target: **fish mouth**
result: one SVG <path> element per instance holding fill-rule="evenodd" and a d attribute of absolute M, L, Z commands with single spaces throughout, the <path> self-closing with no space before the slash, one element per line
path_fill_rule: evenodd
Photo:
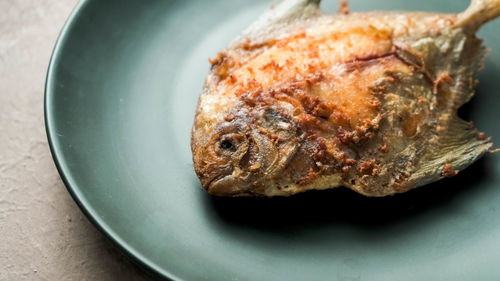
<path fill-rule="evenodd" d="M 223 178 L 229 176 L 227 175 L 220 175 L 216 176 L 212 177 L 214 178 L 209 179 L 208 183 L 205 185 L 204 186 L 204 187 L 208 192 L 212 186 L 213 185 L 217 182 Z"/>
<path fill-rule="evenodd" d="M 201 179 L 202 186 L 207 192 L 211 193 L 210 191 L 212 186 L 217 185 L 216 183 L 220 181 L 220 180 L 224 178 L 232 175 L 233 171 L 232 167 L 228 166 L 225 166 L 221 168 L 215 169 L 214 169 L 209 166 L 196 171 L 197 176 Z"/>
<path fill-rule="evenodd" d="M 234 196 L 239 194 L 243 192 L 242 185 L 243 182 L 230 174 L 228 175 L 222 175 L 215 177 L 209 183 L 206 190 L 210 194 L 218 196 Z"/>

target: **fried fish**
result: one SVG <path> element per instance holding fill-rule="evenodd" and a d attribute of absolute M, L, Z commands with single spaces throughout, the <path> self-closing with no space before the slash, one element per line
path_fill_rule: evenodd
<path fill-rule="evenodd" d="M 444 14 L 413 12 L 385 12 L 349 13 L 345 2 L 338 14 L 324 14 L 319 7 L 319 0 L 285 0 L 265 13 L 213 60 L 198 104 L 191 139 L 194 167 L 203 187 L 211 194 L 225 196 L 286 196 L 313 189 L 318 190 L 344 186 L 366 196 L 383 196 L 403 192 L 456 174 L 492 149 L 491 139 L 457 116 L 457 110 L 473 96 L 477 73 L 482 67 L 488 50 L 475 35 L 480 26 L 500 15 L 500 0 L 473 0 L 464 12 L 457 14 Z"/>

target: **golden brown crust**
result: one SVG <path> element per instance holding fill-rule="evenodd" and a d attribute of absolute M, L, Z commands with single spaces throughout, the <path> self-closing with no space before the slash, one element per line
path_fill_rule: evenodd
<path fill-rule="evenodd" d="M 192 147 L 195 170 L 207 192 L 219 195 L 241 196 L 260 195 L 289 195 L 311 189 L 322 189 L 343 185 L 367 196 L 382 196 L 406 191 L 427 182 L 452 175 L 485 153 L 488 139 L 477 134 L 455 117 L 457 108 L 470 98 L 474 83 L 468 82 L 479 68 L 484 51 L 475 37 L 453 28 L 457 15 L 409 14 L 402 16 L 394 14 L 370 13 L 344 16 L 345 24 L 321 16 L 294 23 L 294 31 L 277 24 L 286 33 L 280 34 L 278 29 L 270 29 L 276 37 L 264 36 L 257 38 L 250 34 L 210 60 L 212 66 L 198 108 L 192 132 Z M 438 155 L 445 150 L 447 155 Z"/>
<path fill-rule="evenodd" d="M 453 169 L 453 166 L 450 164 L 448 163 L 443 166 L 442 171 L 441 173 L 443 177 L 445 177 L 449 178 L 454 176 L 458 174 L 458 170 Z"/>

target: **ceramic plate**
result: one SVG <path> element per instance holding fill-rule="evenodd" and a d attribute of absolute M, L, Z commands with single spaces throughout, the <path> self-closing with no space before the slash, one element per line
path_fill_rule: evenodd
<path fill-rule="evenodd" d="M 209 68 L 208 58 L 212 57 L 270 5 L 272 1 L 235 1 L 97 0 L 80 2 L 66 24 L 55 47 L 47 78 L 45 112 L 47 132 L 55 162 L 70 193 L 91 221 L 127 253 L 156 275 L 178 280 L 500 280 L 500 154 L 488 155 L 455 177 L 400 195 L 384 198 L 366 198 L 342 188 L 328 191 L 306 193 L 288 198 L 213 198 L 202 190 L 193 170 L 190 148 L 190 132 L 198 96 Z M 474 121 L 478 128 L 500 141 L 498 114 L 500 107 L 500 19 L 485 26 L 479 34 L 492 51 L 481 74 L 477 95 L 460 113 L 466 119 Z M 376 9 L 456 12 L 465 9 L 467 1 L 423 0 L 419 1 L 351 0 L 351 11 L 367 11 Z M 337 0 L 324 0 L 323 9 L 331 12 L 336 10 Z"/>

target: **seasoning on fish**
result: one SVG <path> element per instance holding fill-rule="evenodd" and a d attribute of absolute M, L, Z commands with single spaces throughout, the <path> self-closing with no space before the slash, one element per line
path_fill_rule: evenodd
<path fill-rule="evenodd" d="M 344 0 L 339 13 L 331 15 L 321 12 L 318 0 L 285 0 L 264 14 L 223 51 L 210 61 L 211 69 L 200 97 L 191 136 L 194 167 L 203 187 L 211 194 L 225 196 L 286 196 L 313 189 L 318 190 L 344 186 L 367 196 L 384 196 L 409 190 L 457 174 L 491 149 L 491 139 L 457 116 L 457 110 L 473 96 L 477 72 L 482 68 L 487 51 L 475 34 L 480 26 L 500 15 L 500 0 L 473 0 L 467 10 L 458 14 L 383 12 L 351 13 Z"/>

